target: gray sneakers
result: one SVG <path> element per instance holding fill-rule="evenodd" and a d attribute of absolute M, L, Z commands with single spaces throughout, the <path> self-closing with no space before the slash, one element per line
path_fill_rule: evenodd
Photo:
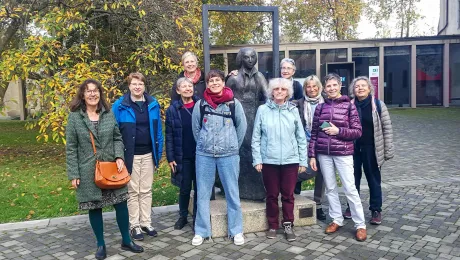
<path fill-rule="evenodd" d="M 266 233 L 266 237 L 270 239 L 276 238 L 276 229 L 269 229 Z"/>
<path fill-rule="evenodd" d="M 284 222 L 283 224 L 284 228 L 284 232 L 286 236 L 287 241 L 291 242 L 296 240 L 296 235 L 295 235 L 293 230 L 293 226 L 291 222 Z"/>

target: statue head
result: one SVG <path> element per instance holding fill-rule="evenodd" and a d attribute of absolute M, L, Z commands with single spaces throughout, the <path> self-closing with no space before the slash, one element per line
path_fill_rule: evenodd
<path fill-rule="evenodd" d="M 250 70 L 254 67 L 257 62 L 257 54 L 254 48 L 246 47 L 245 48 L 241 48 L 238 53 L 236 58 L 236 62 L 239 67 L 243 67 Z"/>

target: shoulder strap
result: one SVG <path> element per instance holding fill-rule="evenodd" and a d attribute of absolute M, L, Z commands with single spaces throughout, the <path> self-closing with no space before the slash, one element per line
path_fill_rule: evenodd
<path fill-rule="evenodd" d="M 235 103 L 234 98 L 231 103 L 229 105 L 231 116 L 234 126 L 236 127 L 236 123 L 235 108 Z"/>
<path fill-rule="evenodd" d="M 381 116 L 381 112 L 382 112 L 380 100 L 376 98 L 375 101 L 377 111 L 379 115 L 380 118 Z"/>
<path fill-rule="evenodd" d="M 320 109 L 320 116 L 322 113 L 322 111 L 325 103 L 322 103 Z"/>
<path fill-rule="evenodd" d="M 205 110 L 204 102 L 202 100 L 198 101 L 200 102 L 200 128 L 202 127 L 202 123 L 204 118 Z"/>
<path fill-rule="evenodd" d="M 235 103 L 234 98 L 232 101 L 228 102 L 227 103 L 230 109 L 230 115 L 224 115 L 224 114 L 207 111 L 206 112 L 204 104 L 201 100 L 200 107 L 200 127 L 202 127 L 202 124 L 204 117 L 205 114 L 209 114 L 216 115 L 224 117 L 230 117 L 232 120 L 235 127 L 236 127 L 235 105 Z"/>
<path fill-rule="evenodd" d="M 351 108 L 352 103 L 350 102 L 349 101 L 348 112 L 348 118 L 350 118 Z"/>
<path fill-rule="evenodd" d="M 96 155 L 96 151 L 94 139 L 93 134 L 92 135 L 91 131 L 89 131 L 92 145 L 93 150 L 95 157 Z"/>

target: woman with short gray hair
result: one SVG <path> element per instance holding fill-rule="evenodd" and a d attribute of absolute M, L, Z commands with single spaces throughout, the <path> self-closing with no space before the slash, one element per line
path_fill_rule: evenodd
<path fill-rule="evenodd" d="M 293 79 L 293 75 L 295 74 L 296 68 L 295 62 L 293 59 L 289 58 L 285 58 L 281 60 L 280 65 L 281 76 L 286 79 L 288 79 L 291 83 L 293 87 L 293 95 L 292 100 L 297 100 L 301 98 L 303 98 L 304 95 L 301 83 Z"/>
<path fill-rule="evenodd" d="M 354 165 L 354 173 L 356 189 L 359 191 L 363 167 L 368 184 L 370 192 L 369 210 L 371 211 L 372 215 L 370 223 L 376 225 L 381 224 L 382 220 L 381 214 L 382 208 L 381 167 L 385 161 L 394 157 L 392 126 L 390 116 L 386 106 L 384 102 L 374 97 L 375 88 L 368 78 L 364 76 L 359 76 L 352 81 L 349 88 L 349 96 L 354 99 L 351 102 L 355 104 L 357 109 L 362 127 L 362 136 L 355 141 L 354 153 L 353 157 Z M 349 206 L 344 213 L 344 218 L 352 218 Z"/>
<path fill-rule="evenodd" d="M 182 65 L 184 69 L 179 75 L 178 78 L 186 77 L 188 79 L 193 82 L 193 87 L 194 95 L 201 99 L 203 98 L 203 95 L 206 88 L 205 77 L 204 73 L 198 68 L 198 58 L 193 52 L 187 51 L 182 55 L 181 60 Z M 176 87 L 177 89 L 177 83 L 176 81 L 172 88 L 170 93 L 171 99 L 171 104 L 175 100 L 180 100 L 181 96 L 177 92 Z"/>
<path fill-rule="evenodd" d="M 294 190 L 297 180 L 298 172 L 305 172 L 307 165 L 307 151 L 306 140 L 298 110 L 295 105 L 289 101 L 293 94 L 292 83 L 288 80 L 281 77 L 270 80 L 267 92 L 268 99 L 264 105 L 259 106 L 255 120 L 252 138 L 252 147 L 253 165 L 257 171 L 262 173 L 263 182 L 266 189 L 266 214 L 269 225 L 269 229 L 266 234 L 268 238 L 276 238 L 276 231 L 279 227 L 279 210 L 278 199 L 280 192 L 282 197 L 283 226 L 287 241 L 293 241 L 297 238 L 293 231 L 294 213 Z"/>

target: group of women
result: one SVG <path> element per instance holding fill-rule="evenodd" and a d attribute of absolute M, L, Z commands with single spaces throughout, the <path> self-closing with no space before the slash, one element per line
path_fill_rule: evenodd
<path fill-rule="evenodd" d="M 288 241 L 294 241 L 294 191 L 301 181 L 315 176 L 315 200 L 318 206 L 318 219 L 325 219 L 321 206 L 323 186 L 329 203 L 329 214 L 332 220 L 325 230 L 328 234 L 336 231 L 343 225 L 344 218 L 352 218 L 355 223 L 357 241 L 366 240 L 366 229 L 364 213 L 359 194 L 359 187 L 363 168 L 370 187 L 370 209 L 372 213 L 371 224 L 381 224 L 382 199 L 380 169 L 384 161 L 393 157 L 392 131 L 390 117 L 385 104 L 374 97 L 374 87 L 366 77 L 357 77 L 350 86 L 351 98 L 341 95 L 341 77 L 335 74 L 326 75 L 324 89 L 319 79 L 313 75 L 306 78 L 301 96 L 294 100 L 294 85 L 295 62 L 285 58 L 281 63 L 283 77 L 269 80 L 266 103 L 258 107 L 252 135 L 253 167 L 261 173 L 266 191 L 266 212 L 269 228 L 266 234 L 268 238 L 275 238 L 280 227 L 278 197 L 281 192 L 282 218 L 281 225 Z M 181 57 L 184 70 L 172 88 L 172 102 L 166 113 L 166 155 L 172 174 L 172 182 L 180 187 L 179 200 L 179 218 L 173 228 L 182 229 L 188 222 L 188 209 L 192 185 L 195 192 L 192 228 L 195 234 L 191 245 L 201 245 L 205 239 L 212 238 L 209 214 L 210 199 L 216 168 L 226 194 L 228 223 L 228 235 L 236 245 L 244 245 L 243 222 L 238 188 L 239 168 L 239 149 L 243 141 L 247 126 L 246 118 L 241 103 L 233 97 L 233 91 L 225 85 L 225 74 L 218 70 L 212 70 L 205 76 L 198 68 L 197 56 L 188 51 Z M 123 238 L 122 249 L 142 253 L 142 248 L 131 241 L 129 231 L 126 188 L 115 190 L 100 190 L 94 183 L 93 175 L 95 163 L 88 131 L 97 131 L 100 146 L 97 157 L 109 161 L 116 161 L 120 170 L 124 167 L 123 142 L 116 120 L 105 101 L 103 90 L 98 81 L 88 80 L 81 85 L 72 105 L 67 130 L 67 161 L 69 178 L 76 189 L 80 207 L 90 209 L 90 221 L 98 242 L 97 259 L 105 259 L 105 247 L 102 231 L 101 207 L 114 204 L 117 214 L 117 221 Z M 346 211 L 342 214 L 335 175 L 337 170 L 349 205 Z M 83 197 L 82 189 L 91 189 L 92 197 Z M 88 208 L 88 202 L 105 202 Z"/>

